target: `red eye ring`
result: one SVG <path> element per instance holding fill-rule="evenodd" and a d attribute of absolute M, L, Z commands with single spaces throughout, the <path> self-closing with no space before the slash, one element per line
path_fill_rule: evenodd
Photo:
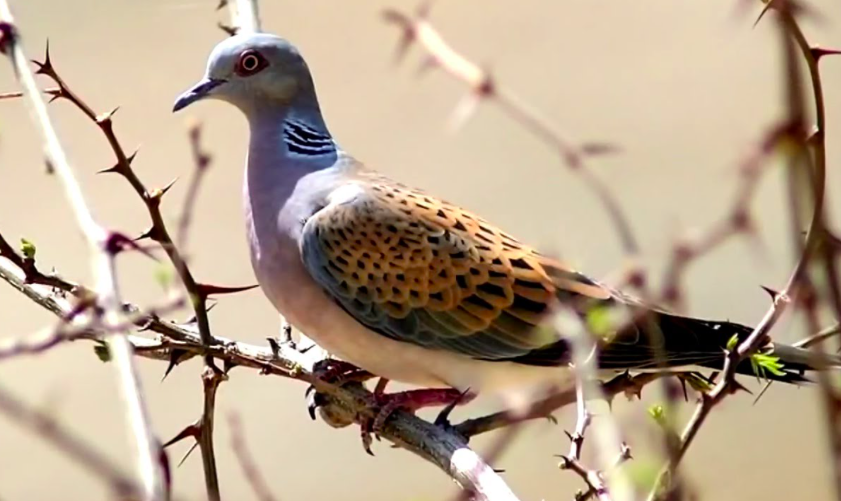
<path fill-rule="evenodd" d="M 264 69 L 268 64 L 264 57 L 260 53 L 255 50 L 249 49 L 241 53 L 234 69 L 235 73 L 240 76 L 250 76 Z"/>

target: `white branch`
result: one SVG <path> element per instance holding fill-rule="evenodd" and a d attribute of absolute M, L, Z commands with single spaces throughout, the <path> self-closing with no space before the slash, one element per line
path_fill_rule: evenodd
<path fill-rule="evenodd" d="M 227 2 L 234 27 L 238 33 L 252 33 L 261 31 L 259 12 L 256 0 L 228 0 Z"/>
<path fill-rule="evenodd" d="M 108 246 L 111 235 L 94 220 L 52 123 L 21 44 L 7 0 L 0 0 L 0 22 L 2 26 L 2 48 L 9 58 L 20 83 L 27 103 L 43 138 L 46 157 L 50 167 L 60 179 L 79 228 L 85 237 L 90 248 L 92 257 L 91 264 L 97 284 L 96 291 L 100 304 L 105 312 L 102 320 L 106 327 L 122 324 L 121 302 L 114 269 L 113 254 Z M 152 432 L 141 388 L 134 364 L 132 346 L 126 336 L 128 332 L 124 330 L 106 338 L 119 378 L 119 383 L 127 409 L 127 415 L 137 451 L 137 467 L 144 489 L 145 499 L 156 501 L 164 499 L 164 486 L 158 459 L 159 446 Z"/>

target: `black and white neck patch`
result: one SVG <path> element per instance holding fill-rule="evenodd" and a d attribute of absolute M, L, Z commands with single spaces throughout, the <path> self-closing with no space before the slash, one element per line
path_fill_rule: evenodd
<path fill-rule="evenodd" d="M 289 152 L 296 155 L 305 156 L 318 156 L 328 154 L 332 154 L 336 152 L 336 146 L 332 138 L 329 134 L 315 129 L 301 122 L 287 119 L 284 125 L 283 138 Z"/>

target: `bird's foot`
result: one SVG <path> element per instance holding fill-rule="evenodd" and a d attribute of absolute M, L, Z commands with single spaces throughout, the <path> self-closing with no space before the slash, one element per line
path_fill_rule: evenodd
<path fill-rule="evenodd" d="M 342 386 L 352 382 L 361 384 L 374 376 L 369 372 L 359 368 L 351 363 L 339 360 L 327 358 L 314 363 L 313 374 L 316 378 L 333 385 Z M 305 396 L 307 399 L 307 409 L 311 418 L 315 421 L 316 410 L 323 406 L 324 396 L 318 393 L 315 385 L 310 384 L 305 391 Z"/>
<path fill-rule="evenodd" d="M 329 358 L 320 361 L 315 364 L 313 368 L 313 375 L 319 379 L 328 383 L 339 386 L 352 381 L 363 382 L 374 377 L 371 373 L 360 368 L 348 362 Z M 316 389 L 312 385 L 307 388 L 306 394 L 308 395 Z"/>
<path fill-rule="evenodd" d="M 398 409 L 414 414 L 418 410 L 429 407 L 434 407 L 443 405 L 447 406 L 436 419 L 436 423 L 444 426 L 448 423 L 447 418 L 449 414 L 455 406 L 466 403 L 476 395 L 454 389 L 444 389 L 440 388 L 411 390 L 386 394 L 379 391 L 384 385 L 380 384 L 372 395 L 372 402 L 370 406 L 375 412 L 374 418 L 363 419 L 361 423 L 361 437 L 365 451 L 371 455 L 372 435 L 379 437 L 379 433 L 384 429 L 387 419 Z"/>

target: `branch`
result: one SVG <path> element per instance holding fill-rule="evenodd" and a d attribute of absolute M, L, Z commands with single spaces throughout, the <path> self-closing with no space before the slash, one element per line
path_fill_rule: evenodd
<path fill-rule="evenodd" d="M 117 499 L 139 499 L 143 494 L 144 489 L 122 471 L 114 465 L 114 461 L 101 455 L 76 437 L 47 414 L 31 408 L 22 403 L 0 386 L 0 412 L 20 426 L 29 430 L 54 446 L 80 465 L 108 483 Z"/>
<path fill-rule="evenodd" d="M 231 34 L 238 33 L 252 33 L 261 31 L 261 25 L 257 0 L 220 0 L 217 10 L 224 8 L 226 6 L 229 8 L 232 25 L 229 29 L 225 29 L 226 27 L 220 26 Z"/>
<path fill-rule="evenodd" d="M 605 399 L 598 384 L 597 347 L 594 341 L 594 335 L 581 319 L 578 312 L 571 310 L 564 310 L 559 313 L 556 319 L 556 331 L 562 333 L 569 344 L 576 390 L 577 412 L 577 423 L 575 432 L 570 435 L 570 450 L 559 465 L 560 469 L 569 469 L 578 474 L 586 483 L 591 491 L 602 501 L 609 501 L 615 499 L 628 500 L 633 499 L 633 487 L 628 477 L 620 470 L 616 470 L 614 475 L 604 478 L 603 472 L 612 467 L 615 457 L 623 455 L 628 447 L 620 440 L 618 427 L 610 415 L 600 416 L 602 421 L 596 432 L 596 458 L 599 468 L 588 468 L 581 461 L 581 455 L 585 433 L 590 424 L 591 416 L 586 406 L 586 399 Z"/>
<path fill-rule="evenodd" d="M 728 352 L 720 380 L 708 394 L 704 394 L 692 417 L 681 434 L 679 447 L 659 475 L 649 496 L 649 500 L 659 499 L 667 494 L 665 488 L 672 478 L 677 467 L 712 409 L 729 394 L 734 392 L 739 388 L 734 384 L 736 368 L 740 363 L 768 342 L 770 331 L 808 278 L 806 274 L 806 268 L 822 240 L 822 220 L 824 196 L 824 173 L 820 172 L 815 186 L 812 216 L 808 236 L 793 270 L 783 290 L 775 295 L 773 303 L 762 319 L 749 336 Z M 802 86 L 796 66 L 793 43 L 789 33 L 786 18 L 791 15 L 790 0 L 775 0 L 768 5 L 782 13 L 778 16 L 779 32 L 783 48 L 788 116 L 784 137 L 793 147 L 788 149 L 788 172 L 793 173 L 800 169 L 806 169 L 805 165 L 800 165 L 805 147 L 803 130 L 804 114 L 802 99 Z M 795 223 L 793 230 L 795 241 L 800 242 L 800 227 Z M 792 213 L 796 213 L 796 201 L 791 199 Z M 825 376 L 824 371 L 819 371 L 821 377 Z"/>
<path fill-rule="evenodd" d="M 311 384 L 323 398 L 322 413 L 326 413 L 341 426 L 369 422 L 377 416 L 370 407 L 371 393 L 360 385 L 337 386 L 313 375 L 313 366 L 320 360 L 316 352 L 302 353 L 285 344 L 275 344 L 270 347 L 260 347 L 223 338 L 217 338 L 217 343 L 209 346 L 204 344 L 194 328 L 165 321 L 153 316 L 138 315 L 137 322 L 145 330 L 161 334 L 161 338 L 156 340 L 135 336 L 130 337 L 136 356 L 165 361 L 182 360 L 185 354 L 211 357 L 224 361 L 227 368 L 240 366 L 258 370 L 262 373 L 290 378 Z M 479 499 L 512 501 L 516 499 L 500 477 L 476 454 L 469 448 L 465 439 L 458 432 L 451 432 L 398 409 L 387 421 L 380 436 L 436 465 Z M 41 306 L 59 316 L 65 316 L 72 308 L 70 302 L 55 295 L 51 289 L 38 285 L 26 284 L 14 266 L 0 260 L 0 277 Z M 97 327 L 92 327 L 78 338 L 99 339 L 104 333 Z"/>
<path fill-rule="evenodd" d="M 40 130 L 43 137 L 48 165 L 59 176 L 79 228 L 86 239 L 92 255 L 92 269 L 97 282 L 96 293 L 98 302 L 104 310 L 102 321 L 105 326 L 115 326 L 121 322 L 121 302 L 114 269 L 114 258 L 125 239 L 104 229 L 96 223 L 87 205 L 81 190 L 51 122 L 20 42 L 18 32 L 6 0 L 0 0 L 0 51 L 7 55 L 19 81 L 33 116 L 33 120 Z M 139 379 L 135 369 L 132 348 L 126 335 L 126 331 L 107 336 L 106 340 L 117 371 L 137 454 L 137 470 L 143 484 L 143 498 L 150 500 L 160 500 L 165 498 L 163 477 L 158 461 L 160 449 L 152 431 Z"/>
<path fill-rule="evenodd" d="M 258 467 L 250 453 L 247 446 L 242 428 L 242 425 L 238 415 L 232 413 L 229 417 L 229 425 L 231 433 L 231 445 L 236 455 L 245 476 L 256 496 L 259 501 L 275 501 L 275 497 L 272 493 Z"/>
<path fill-rule="evenodd" d="M 440 69 L 468 86 L 471 93 L 455 113 L 460 122 L 465 120 L 481 100 L 490 100 L 495 103 L 513 120 L 559 154 L 572 171 L 577 174 L 596 195 L 607 211 L 626 253 L 635 257 L 639 252 L 639 246 L 628 221 L 608 185 L 584 165 L 584 158 L 617 150 L 614 146 L 600 143 L 575 145 L 563 138 L 548 122 L 497 82 L 490 73 L 454 50 L 443 38 L 427 19 L 430 2 L 426 2 L 419 8 L 416 16 L 411 16 L 394 9 L 388 9 L 383 13 L 385 21 L 399 27 L 402 31 L 402 37 L 397 48 L 397 58 L 401 59 L 412 43 L 418 43 L 429 56 L 426 65 Z"/>

